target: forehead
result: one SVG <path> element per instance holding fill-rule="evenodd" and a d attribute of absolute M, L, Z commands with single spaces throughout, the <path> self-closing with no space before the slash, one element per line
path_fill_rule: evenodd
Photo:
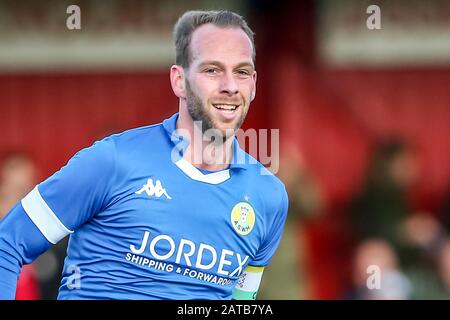
<path fill-rule="evenodd" d="M 210 24 L 205 24 L 196 29 L 192 35 L 190 46 L 193 63 L 209 60 L 220 61 L 226 64 L 248 62 L 252 63 L 253 49 L 251 41 L 245 32 L 241 29 L 237 27 L 220 27 Z"/>

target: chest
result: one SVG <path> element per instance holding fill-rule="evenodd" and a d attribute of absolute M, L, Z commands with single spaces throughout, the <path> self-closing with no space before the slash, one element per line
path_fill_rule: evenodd
<path fill-rule="evenodd" d="M 169 170 L 157 170 L 150 168 L 136 172 L 122 185 L 113 205 L 99 215 L 99 223 L 112 224 L 127 230 L 128 246 L 123 248 L 137 254 L 186 266 L 198 266 L 202 269 L 213 269 L 225 275 L 249 263 L 257 253 L 265 236 L 264 206 L 255 190 L 243 180 L 233 180 L 233 175 L 228 181 L 218 184 L 211 184 L 193 180 L 173 166 L 169 166 Z"/>

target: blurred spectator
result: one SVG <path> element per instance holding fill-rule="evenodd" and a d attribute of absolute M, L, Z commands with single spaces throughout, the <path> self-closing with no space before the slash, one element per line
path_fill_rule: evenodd
<path fill-rule="evenodd" d="M 286 300 L 303 299 L 308 296 L 307 280 L 305 276 L 305 260 L 303 244 L 304 227 L 302 222 L 315 216 L 319 213 L 322 207 L 322 195 L 316 182 L 313 176 L 305 166 L 301 154 L 287 148 L 284 155 L 280 160 L 280 168 L 278 174 L 279 178 L 284 182 L 289 196 L 289 208 L 288 215 L 281 243 L 270 265 L 265 272 L 261 285 L 259 295 L 259 299 L 282 299 Z M 278 284 L 272 289 L 268 284 Z"/>
<path fill-rule="evenodd" d="M 2 217 L 22 198 L 34 187 L 36 176 L 36 169 L 34 164 L 30 157 L 25 152 L 14 151 L 6 154 L 2 157 L 0 165 L 0 213 Z"/>
<path fill-rule="evenodd" d="M 0 219 L 2 219 L 14 205 L 28 193 L 34 187 L 36 171 L 34 163 L 26 153 L 22 152 L 11 152 L 4 155 L 0 161 Z M 37 300 L 41 297 L 38 283 L 33 265 L 27 265 L 22 269 L 17 286 L 16 295 L 16 300 Z"/>
<path fill-rule="evenodd" d="M 403 141 L 391 140 L 378 146 L 369 167 L 366 181 L 361 191 L 352 202 L 352 213 L 351 222 L 357 246 L 354 259 L 354 278 L 353 289 L 349 297 L 357 299 L 413 299 L 416 281 L 411 281 L 405 270 L 421 259 L 419 251 L 428 246 L 432 247 L 439 233 L 439 227 L 425 215 L 416 216 L 410 219 L 410 210 L 407 195 L 408 189 L 417 177 L 417 164 L 414 154 Z M 380 289 L 371 289 L 367 287 L 366 281 L 370 275 L 366 272 L 369 265 L 375 265 L 381 269 L 381 284 Z"/>
<path fill-rule="evenodd" d="M 292 212 L 288 215 L 288 219 L 300 218 L 303 219 L 313 218 L 322 210 L 323 204 L 323 196 L 316 180 L 312 173 L 309 171 L 305 164 L 301 154 L 293 149 L 287 149 L 287 147 L 283 156 L 282 155 L 278 176 L 284 182 L 290 198 L 290 203 L 289 207 Z"/>
<path fill-rule="evenodd" d="M 450 241 L 444 227 L 431 213 L 423 212 L 419 212 L 413 214 L 404 221 L 403 228 L 403 238 L 406 245 L 410 247 L 409 263 L 406 267 L 406 271 L 412 282 L 413 288 L 412 299 L 450 299 Z"/>
<path fill-rule="evenodd" d="M 359 244 L 355 252 L 353 262 L 353 285 L 352 289 L 345 298 L 349 299 L 364 300 L 399 300 L 410 299 L 412 292 L 411 283 L 400 268 L 397 255 L 389 243 L 381 239 L 369 239 Z M 369 287 L 370 277 L 379 277 L 379 284 L 372 287 Z M 379 274 L 374 273 L 379 272 Z"/>
<path fill-rule="evenodd" d="M 46 300 L 56 300 L 61 281 L 63 265 L 64 265 L 64 260 L 67 254 L 68 236 L 60 241 L 36 259 L 34 263 L 37 276 L 40 284 L 41 292 L 41 299 Z"/>
<path fill-rule="evenodd" d="M 443 286 L 442 289 L 444 290 L 445 294 L 444 298 L 450 299 L 450 238 L 447 238 L 443 243 L 440 249 L 438 257 L 438 268 L 439 274 L 441 278 Z"/>
<path fill-rule="evenodd" d="M 368 179 L 362 191 L 352 203 L 352 222 L 358 245 L 355 256 L 355 266 L 354 287 L 349 297 L 359 299 L 450 299 L 450 240 L 447 240 L 448 234 L 445 226 L 446 218 L 445 213 L 443 219 L 444 225 L 429 212 L 419 212 L 411 213 L 408 205 L 407 192 L 410 185 L 417 177 L 417 168 L 414 155 L 411 151 L 403 142 L 395 141 L 380 145 L 369 168 Z M 370 275 L 366 269 L 370 264 L 379 266 L 382 271 L 381 286 L 380 290 L 369 290 L 365 282 Z M 375 238 L 380 240 L 371 240 Z"/>
<path fill-rule="evenodd" d="M 449 188 L 444 199 L 441 210 L 440 215 L 443 225 L 447 233 L 450 233 L 450 188 Z"/>
<path fill-rule="evenodd" d="M 412 282 L 413 288 L 413 292 L 412 299 L 450 299 L 450 237 L 442 240 L 435 250 L 426 252 L 421 252 L 422 254 L 415 264 L 413 264 L 408 268 L 407 273 Z M 430 253 L 435 253 L 431 255 Z"/>
<path fill-rule="evenodd" d="M 402 226 L 402 239 L 405 244 L 411 247 L 416 248 L 430 255 L 435 255 L 437 250 L 438 250 L 445 233 L 443 228 L 437 219 L 433 217 L 431 213 L 423 212 L 417 212 L 406 218 Z"/>
<path fill-rule="evenodd" d="M 353 229 L 358 242 L 368 238 L 380 238 L 387 241 L 397 250 L 401 248 L 402 224 L 408 215 L 409 209 L 407 198 L 407 191 L 411 183 L 415 181 L 417 174 L 417 168 L 415 158 L 409 148 L 403 142 L 393 141 L 392 142 L 384 143 L 379 146 L 376 151 L 372 162 L 370 165 L 366 183 L 361 192 L 352 203 L 352 217 Z M 398 252 L 401 256 L 402 260 L 403 252 Z"/>

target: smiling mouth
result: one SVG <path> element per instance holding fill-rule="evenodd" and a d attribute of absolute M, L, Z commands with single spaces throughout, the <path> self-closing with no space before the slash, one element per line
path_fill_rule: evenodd
<path fill-rule="evenodd" d="M 232 104 L 212 104 L 216 109 L 229 113 L 231 113 L 235 111 L 239 106 L 240 105 Z"/>

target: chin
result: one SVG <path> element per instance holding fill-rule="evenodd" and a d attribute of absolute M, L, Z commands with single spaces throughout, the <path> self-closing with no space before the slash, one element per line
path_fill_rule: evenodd
<path fill-rule="evenodd" d="M 232 123 L 230 124 L 224 124 L 216 126 L 215 125 L 216 130 L 218 130 L 221 134 L 225 136 L 225 134 L 231 135 L 229 133 L 235 134 L 234 133 L 240 128 L 237 128 L 237 124 L 236 123 Z"/>

